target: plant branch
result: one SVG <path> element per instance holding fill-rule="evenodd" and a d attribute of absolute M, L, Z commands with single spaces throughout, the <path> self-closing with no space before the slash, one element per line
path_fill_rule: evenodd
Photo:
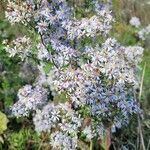
<path fill-rule="evenodd" d="M 140 119 L 140 115 L 139 113 L 137 117 L 138 121 L 138 127 L 140 136 L 141 144 L 143 145 L 141 145 L 143 150 L 146 150 L 144 140 L 142 129 L 141 120 Z M 146 62 L 144 65 L 142 76 L 140 87 L 139 98 L 139 103 L 140 105 L 140 101 L 142 96 L 143 86 L 145 73 L 146 67 Z"/>

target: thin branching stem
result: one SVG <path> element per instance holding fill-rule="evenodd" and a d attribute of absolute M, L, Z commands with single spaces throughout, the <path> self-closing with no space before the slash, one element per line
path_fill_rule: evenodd
<path fill-rule="evenodd" d="M 143 150 L 146 150 L 145 146 L 144 139 L 143 135 L 141 121 L 139 113 L 138 116 L 138 128 L 140 136 L 141 144 Z M 143 87 L 145 72 L 146 68 L 146 64 L 145 62 L 142 75 L 140 87 L 139 98 L 139 104 L 142 96 Z"/>
<path fill-rule="evenodd" d="M 90 150 L 93 150 L 93 146 L 94 142 L 93 144 L 93 139 L 91 139 L 90 146 Z"/>

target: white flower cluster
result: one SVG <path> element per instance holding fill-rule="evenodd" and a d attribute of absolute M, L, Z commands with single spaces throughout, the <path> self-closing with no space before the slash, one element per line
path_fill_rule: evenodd
<path fill-rule="evenodd" d="M 78 39 L 84 37 L 82 36 L 93 37 L 97 34 L 100 33 L 107 34 L 110 30 L 112 28 L 110 24 L 112 21 L 113 20 L 111 14 L 106 11 L 101 11 L 100 16 L 92 16 L 89 20 L 88 18 L 84 18 L 80 21 L 75 21 L 69 20 L 71 21 L 65 20 L 67 21 L 62 22 L 62 27 L 64 27 L 67 31 L 68 38 L 73 40 L 73 39 L 77 38 Z M 101 19 L 104 17 L 106 19 Z M 102 21 L 104 20 L 105 22 Z"/>
<path fill-rule="evenodd" d="M 103 139 L 104 137 L 105 129 L 103 125 L 99 124 L 100 125 L 96 125 L 96 126 L 94 129 L 92 125 L 87 125 L 85 126 L 83 132 L 82 130 L 83 134 L 84 135 L 85 135 L 88 140 L 92 140 L 94 137 L 98 137 L 98 139 Z"/>
<path fill-rule="evenodd" d="M 51 103 L 47 105 L 41 110 L 37 110 L 37 112 L 34 118 L 34 123 L 37 131 L 41 132 L 42 131 L 51 131 L 52 128 L 59 128 L 64 132 L 70 134 L 77 134 L 79 126 L 80 128 L 81 126 L 81 122 L 82 120 L 79 115 L 75 111 L 71 109 L 71 105 L 67 103 L 63 104 L 60 104 L 56 105 L 52 103 Z"/>
<path fill-rule="evenodd" d="M 54 50 L 55 50 L 55 54 L 53 54 L 53 59 L 57 65 L 57 66 L 61 66 L 60 67 L 68 64 L 69 62 L 70 64 L 70 60 L 77 57 L 79 52 L 76 51 L 78 50 L 76 50 L 68 45 L 68 46 L 63 44 L 59 41 L 54 39 L 51 40 L 51 45 Z"/>
<path fill-rule="evenodd" d="M 41 110 L 37 110 L 35 117 L 33 119 L 35 126 L 36 131 L 39 132 L 45 131 L 46 132 L 50 132 L 51 134 L 51 143 L 54 149 L 55 148 L 62 148 L 66 150 L 75 149 L 76 149 L 77 145 L 77 133 L 79 132 L 79 128 L 81 127 L 82 120 L 79 114 L 72 109 L 71 110 L 71 105 L 69 104 L 68 103 L 55 105 L 54 103 L 49 103 L 48 105 L 44 106 L 45 107 Z"/>
<path fill-rule="evenodd" d="M 143 52 L 143 48 L 138 46 L 128 47 L 124 47 L 119 44 L 115 39 L 108 38 L 102 45 L 102 47 L 91 48 L 91 47 L 85 50 L 85 54 L 87 54 L 91 62 L 82 63 L 79 68 L 75 69 L 71 67 L 61 70 L 56 70 L 58 69 L 53 70 L 53 75 L 51 74 L 50 78 L 52 78 L 50 81 L 56 91 L 67 92 L 75 106 L 75 107 L 88 106 L 91 114 L 95 117 L 105 118 L 112 117 L 112 112 L 118 109 L 118 113 L 115 114 L 118 119 L 122 125 L 129 119 L 130 115 L 138 113 L 140 111 L 134 99 L 133 91 L 132 86 L 136 85 L 137 82 L 135 74 L 135 70 L 138 62 L 140 62 Z"/>
<path fill-rule="evenodd" d="M 108 38 L 102 45 L 102 47 L 98 47 L 98 46 L 94 48 L 89 47 L 89 48 L 86 47 L 84 54 L 87 54 L 91 62 L 91 63 L 86 62 L 85 64 L 81 63 L 80 68 L 74 70 L 74 69 L 70 67 L 65 70 L 58 70 L 54 71 L 54 75 L 56 79 L 52 79 L 52 83 L 53 82 L 55 87 L 57 87 L 56 91 L 57 90 L 64 90 L 73 91 L 78 87 L 82 87 L 83 84 L 86 83 L 86 80 L 94 80 L 99 77 L 101 73 L 106 76 L 110 79 L 115 79 L 119 84 L 127 82 L 128 83 L 132 83 L 132 84 L 136 83 L 133 65 L 133 63 L 136 68 L 137 63 L 139 63 L 141 59 L 143 52 L 143 48 L 139 46 L 135 46 L 125 47 L 121 46 L 115 39 Z M 51 77 L 52 78 L 52 74 Z"/>
<path fill-rule="evenodd" d="M 31 38 L 29 38 L 25 36 L 21 37 L 18 37 L 18 38 L 14 40 L 8 45 L 7 42 L 4 41 L 3 43 L 6 44 L 5 48 L 6 52 L 8 52 L 10 57 L 15 57 L 13 56 L 17 55 L 23 60 L 28 56 L 30 55 L 32 47 L 32 43 L 30 39 Z"/>
<path fill-rule="evenodd" d="M 125 49 L 125 53 L 127 57 L 126 57 L 128 60 L 130 64 L 130 62 L 134 64 L 135 62 L 136 66 L 140 61 L 141 63 L 142 58 L 141 60 L 141 57 L 143 54 L 144 49 L 142 47 L 138 46 L 130 46 Z"/>
<path fill-rule="evenodd" d="M 45 106 L 44 107 L 41 111 L 40 109 L 36 111 L 36 114 L 33 120 L 35 126 L 35 130 L 38 132 L 46 131 L 50 131 L 52 129 L 50 128 L 55 128 L 57 123 L 60 121 L 60 114 L 59 107 L 54 105 L 55 104 L 49 104 Z"/>
<path fill-rule="evenodd" d="M 137 27 L 135 28 L 139 28 L 138 29 L 137 33 L 139 38 L 140 39 L 143 41 L 145 41 L 150 34 L 150 25 L 147 26 L 141 29 L 141 24 L 140 19 L 136 17 L 132 17 L 130 21 L 130 23 L 131 25 Z"/>
<path fill-rule="evenodd" d="M 138 35 L 141 40 L 145 41 L 148 35 L 150 35 L 150 25 L 148 25 L 148 26 L 142 29 L 138 32 Z"/>
<path fill-rule="evenodd" d="M 19 117 L 24 116 L 28 116 L 30 112 L 35 110 L 43 106 L 47 103 L 48 99 L 47 98 L 48 93 L 47 90 L 42 87 L 41 87 L 37 85 L 36 87 L 32 87 L 31 85 L 27 85 L 25 86 L 19 90 L 18 94 L 18 98 L 19 100 L 12 106 L 11 110 L 13 115 Z"/>
<path fill-rule="evenodd" d="M 51 135 L 51 145 L 52 145 L 54 149 L 58 149 L 69 150 L 75 150 L 77 147 L 77 137 L 73 137 L 69 136 L 65 133 L 63 133 L 58 131 L 54 133 Z"/>
<path fill-rule="evenodd" d="M 16 3 L 9 0 L 8 3 L 7 7 L 7 11 L 5 13 L 6 18 L 7 18 L 12 25 L 14 25 L 16 23 L 21 23 L 19 22 L 26 24 L 26 21 L 29 22 L 31 18 L 32 14 L 32 9 L 29 5 L 28 6 L 26 2 L 23 2 L 21 5 L 17 4 Z"/>
<path fill-rule="evenodd" d="M 137 17 L 132 17 L 130 21 L 129 22 L 131 25 L 137 28 L 141 25 L 140 19 Z"/>

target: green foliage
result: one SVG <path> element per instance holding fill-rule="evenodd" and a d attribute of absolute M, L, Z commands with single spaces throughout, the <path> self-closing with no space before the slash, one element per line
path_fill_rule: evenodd
<path fill-rule="evenodd" d="M 26 129 L 28 128 L 24 129 L 23 129 L 18 132 L 13 132 L 12 135 L 11 133 L 9 138 L 8 141 L 10 143 L 9 145 L 9 149 L 12 150 L 26 150 L 28 149 L 37 150 L 39 146 L 40 140 L 39 136 L 31 129 Z"/>
<path fill-rule="evenodd" d="M 150 96 L 150 87 L 149 89 L 150 85 L 150 52 L 149 50 L 145 50 L 144 54 L 144 58 L 141 64 L 141 68 L 143 68 L 145 63 L 146 63 L 146 71 L 144 77 L 144 84 L 142 97 L 143 101 L 143 109 L 148 110 L 149 110 L 150 102 L 149 100 Z M 148 111 L 147 114 L 149 114 Z"/>
<path fill-rule="evenodd" d="M 7 117 L 4 113 L 0 112 L 0 122 L 1 120 L 0 125 L 0 134 L 4 134 L 2 133 L 7 129 L 7 125 L 8 121 Z"/>
<path fill-rule="evenodd" d="M 57 102 L 65 103 L 67 100 L 67 96 L 65 92 L 60 94 L 59 94 L 55 96 L 54 95 L 54 100 L 57 104 Z"/>
<path fill-rule="evenodd" d="M 135 28 L 131 27 L 132 26 L 125 24 L 127 23 L 117 22 L 116 22 L 113 27 L 113 31 L 112 34 L 118 41 L 124 45 L 128 46 L 129 45 L 136 45 L 138 41 L 138 39 L 135 33 L 136 32 Z"/>
<path fill-rule="evenodd" d="M 53 66 L 53 64 L 51 63 L 45 63 L 45 65 L 44 70 L 47 75 Z"/>
<path fill-rule="evenodd" d="M 13 103 L 16 98 L 16 94 L 18 90 L 22 85 L 23 84 L 23 80 L 19 76 L 20 67 L 19 60 L 17 59 L 13 59 L 8 57 L 6 53 L 4 51 L 2 46 L 0 44 L 0 102 L 2 101 L 4 105 L 4 109 L 6 107 L 8 107 L 13 104 Z"/>
<path fill-rule="evenodd" d="M 115 17 L 117 21 L 124 22 L 124 23 L 129 21 L 130 20 L 132 16 L 136 16 L 140 18 L 142 22 L 142 24 L 147 25 L 149 24 L 150 20 L 150 13 L 149 8 L 150 10 L 149 0 L 112 0 L 113 6 L 113 10 Z"/>

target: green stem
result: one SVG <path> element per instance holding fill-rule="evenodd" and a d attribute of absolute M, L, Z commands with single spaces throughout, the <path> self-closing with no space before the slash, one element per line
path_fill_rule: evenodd
<path fill-rule="evenodd" d="M 142 150 L 146 150 L 144 139 L 142 129 L 142 125 L 139 113 L 137 117 L 138 119 L 138 121 L 139 133 L 141 141 Z M 139 105 L 141 100 L 143 88 L 144 79 L 146 67 L 146 62 L 144 65 L 142 76 L 140 87 L 139 100 Z"/>
<path fill-rule="evenodd" d="M 146 68 L 146 62 L 145 62 L 143 70 L 142 75 L 140 86 L 139 100 L 139 104 L 142 96 L 143 87 L 144 79 Z"/>
<path fill-rule="evenodd" d="M 90 146 L 90 150 L 93 150 L 93 140 L 91 138 Z"/>

